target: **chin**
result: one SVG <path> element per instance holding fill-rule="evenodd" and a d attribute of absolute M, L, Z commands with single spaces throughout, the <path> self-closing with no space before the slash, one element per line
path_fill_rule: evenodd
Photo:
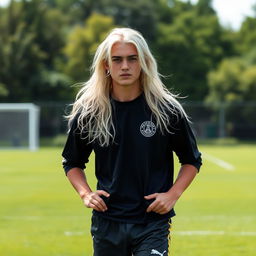
<path fill-rule="evenodd" d="M 120 80 L 119 85 L 126 86 L 132 85 L 134 83 L 131 81 L 121 81 Z"/>
<path fill-rule="evenodd" d="M 130 84 L 126 83 L 121 83 L 120 86 L 127 87 L 132 85 L 129 83 Z"/>

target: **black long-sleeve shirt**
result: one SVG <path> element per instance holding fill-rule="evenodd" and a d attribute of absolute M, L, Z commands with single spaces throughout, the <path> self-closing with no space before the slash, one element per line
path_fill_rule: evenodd
<path fill-rule="evenodd" d="M 201 163 L 201 155 L 197 147 L 194 135 L 186 119 L 182 117 L 178 118 L 170 113 L 170 132 L 161 133 L 154 120 L 151 112 L 143 94 L 133 101 L 125 102 L 119 102 L 111 99 L 114 126 L 116 131 L 114 142 L 108 146 L 102 147 L 97 142 L 89 143 L 86 139 L 82 139 L 79 131 L 77 127 L 77 119 L 74 120 L 62 155 L 64 158 L 63 165 L 66 172 L 75 167 L 84 168 L 92 151 L 95 151 L 95 170 L 97 181 L 97 189 L 104 190 L 110 194 L 109 198 L 102 197 L 108 206 L 107 212 L 100 212 L 94 211 L 94 213 L 105 218 L 131 223 L 143 223 L 164 218 L 169 218 L 175 215 L 173 208 L 169 213 L 162 215 L 152 212 L 146 214 L 146 209 L 152 201 L 145 200 L 143 196 L 155 193 L 167 192 L 171 187 L 173 183 L 174 170 L 173 161 L 173 151 L 177 155 L 181 164 L 190 164 L 194 166 L 199 170 Z"/>

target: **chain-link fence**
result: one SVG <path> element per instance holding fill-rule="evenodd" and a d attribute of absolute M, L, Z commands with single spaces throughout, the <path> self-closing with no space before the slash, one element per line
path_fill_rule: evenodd
<path fill-rule="evenodd" d="M 215 138 L 232 137 L 240 139 L 256 139 L 256 102 L 251 102 L 235 103 L 231 104 L 223 103 L 216 104 L 212 106 L 208 104 L 200 102 L 192 102 L 183 104 L 185 109 L 191 117 L 193 122 L 193 127 L 198 138 Z"/>
<path fill-rule="evenodd" d="M 58 135 L 63 134 L 67 132 L 67 122 L 65 118 L 65 115 L 67 115 L 69 110 L 70 110 L 69 105 L 69 103 L 65 103 L 45 102 L 40 102 L 35 104 L 40 107 L 40 137 L 54 137 Z"/>
<path fill-rule="evenodd" d="M 192 126 L 197 137 L 205 139 L 206 138 L 232 137 L 240 139 L 256 139 L 256 102 L 247 102 L 232 104 L 220 103 L 213 106 L 202 102 L 187 102 L 182 104 L 192 120 Z M 67 132 L 67 122 L 64 117 L 70 109 L 69 103 L 56 103 L 48 102 L 46 103 L 36 103 L 41 107 L 40 120 L 40 137 L 53 137 Z"/>

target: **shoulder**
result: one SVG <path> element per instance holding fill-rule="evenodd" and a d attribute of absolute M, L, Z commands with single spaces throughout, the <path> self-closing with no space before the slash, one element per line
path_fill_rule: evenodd
<path fill-rule="evenodd" d="M 71 116 L 68 122 L 69 130 L 74 132 L 77 133 L 82 133 L 80 132 L 84 130 L 84 129 L 86 121 L 87 123 L 88 118 L 84 116 L 83 115 L 80 111 L 79 113 L 78 113 L 72 117 Z"/>
<path fill-rule="evenodd" d="M 177 122 L 182 119 L 186 119 L 188 118 L 186 113 L 181 104 L 179 103 L 177 104 L 169 101 L 169 103 L 168 101 L 165 107 L 165 110 L 169 117 L 172 122 Z"/>
<path fill-rule="evenodd" d="M 78 125 L 78 120 L 81 114 L 82 113 L 78 113 L 76 114 L 72 116 L 71 115 L 68 121 L 68 124 L 70 129 L 72 128 L 76 128 Z"/>

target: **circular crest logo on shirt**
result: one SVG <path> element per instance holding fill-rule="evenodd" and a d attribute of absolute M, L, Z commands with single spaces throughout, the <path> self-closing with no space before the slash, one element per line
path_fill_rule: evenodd
<path fill-rule="evenodd" d="M 145 121 L 141 124 L 140 129 L 140 131 L 143 136 L 148 137 L 152 137 L 156 132 L 156 128 L 155 124 L 151 121 Z"/>

